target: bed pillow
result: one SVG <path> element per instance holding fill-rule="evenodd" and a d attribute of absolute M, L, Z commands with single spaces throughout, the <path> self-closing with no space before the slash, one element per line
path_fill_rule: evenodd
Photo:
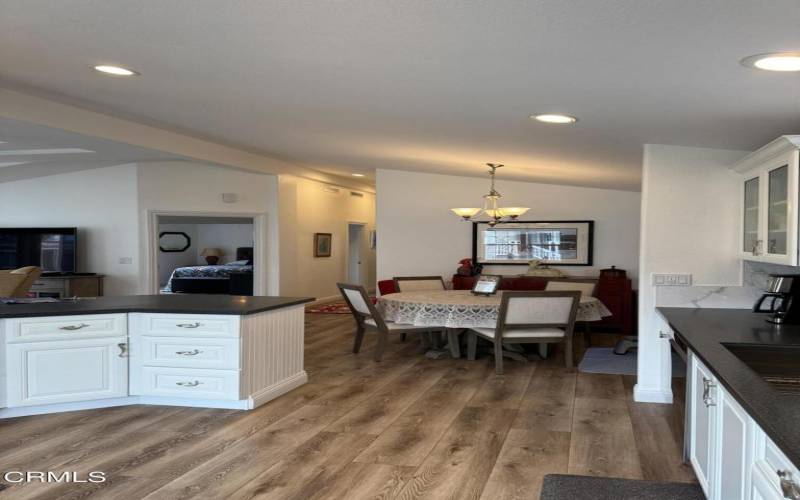
<path fill-rule="evenodd" d="M 238 261 L 233 261 L 228 263 L 228 265 L 239 266 L 245 266 L 250 264 L 250 261 L 246 260 L 240 260 Z"/>

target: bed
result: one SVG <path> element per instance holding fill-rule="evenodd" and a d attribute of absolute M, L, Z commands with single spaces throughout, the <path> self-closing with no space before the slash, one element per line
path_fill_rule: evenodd
<path fill-rule="evenodd" d="M 172 273 L 161 293 L 189 293 L 212 294 L 253 295 L 253 247 L 241 247 L 236 249 L 236 262 L 221 265 L 191 266 L 176 268 Z"/>

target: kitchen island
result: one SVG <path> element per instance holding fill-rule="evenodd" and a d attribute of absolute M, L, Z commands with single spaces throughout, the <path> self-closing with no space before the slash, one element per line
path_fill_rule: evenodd
<path fill-rule="evenodd" d="M 132 404 L 150 404 L 239 409 L 252 409 L 306 382 L 308 377 L 303 367 L 304 304 L 313 298 L 194 295 L 114 296 L 49 303 L 0 305 L 0 418 Z"/>
<path fill-rule="evenodd" d="M 670 335 L 688 350 L 687 397 L 689 459 L 708 497 L 715 499 L 784 499 L 784 492 L 795 487 L 800 494 L 800 380 L 800 325 L 775 325 L 766 321 L 767 315 L 754 313 L 750 310 L 730 309 L 658 308 L 671 330 Z"/>

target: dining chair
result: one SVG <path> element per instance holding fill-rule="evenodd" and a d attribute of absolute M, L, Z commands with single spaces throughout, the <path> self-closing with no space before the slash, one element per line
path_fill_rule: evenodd
<path fill-rule="evenodd" d="M 441 276 L 408 276 L 406 277 L 394 277 L 395 289 L 400 292 L 408 292 L 432 290 L 446 290 L 445 282 Z"/>
<path fill-rule="evenodd" d="M 582 298 L 594 296 L 597 286 L 597 280 L 593 279 L 551 279 L 546 283 L 545 290 L 550 291 L 580 291 Z M 586 347 L 591 346 L 591 329 L 588 322 L 583 322 L 583 326 L 584 340 Z"/>
<path fill-rule="evenodd" d="M 357 326 L 353 349 L 354 354 L 359 352 L 366 329 L 370 328 L 377 331 L 377 344 L 374 356 L 376 362 L 381 361 L 386 345 L 389 333 L 395 334 L 418 333 L 427 333 L 431 330 L 427 327 L 417 327 L 412 325 L 400 324 L 389 321 L 385 321 L 375 305 L 370 299 L 364 286 L 336 283 L 350 309 L 356 321 Z"/>
<path fill-rule="evenodd" d="M 507 291 L 502 293 L 496 328 L 472 328 L 469 333 L 468 342 L 468 359 L 475 360 L 477 340 L 480 336 L 494 344 L 495 368 L 496 374 L 503 374 L 503 342 L 518 344 L 523 343 L 550 343 L 563 342 L 565 350 L 565 363 L 567 367 L 573 367 L 573 332 L 580 296 L 579 291 Z"/>

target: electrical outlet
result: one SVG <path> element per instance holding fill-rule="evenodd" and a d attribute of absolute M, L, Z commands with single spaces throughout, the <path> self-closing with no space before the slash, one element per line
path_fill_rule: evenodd
<path fill-rule="evenodd" d="M 691 286 L 692 282 L 692 274 L 682 274 L 672 273 L 668 274 L 664 273 L 654 273 L 652 276 L 652 284 L 655 286 Z"/>
<path fill-rule="evenodd" d="M 132 257 L 121 257 L 118 259 L 118 263 L 121 264 L 131 264 L 134 262 L 133 261 Z"/>

